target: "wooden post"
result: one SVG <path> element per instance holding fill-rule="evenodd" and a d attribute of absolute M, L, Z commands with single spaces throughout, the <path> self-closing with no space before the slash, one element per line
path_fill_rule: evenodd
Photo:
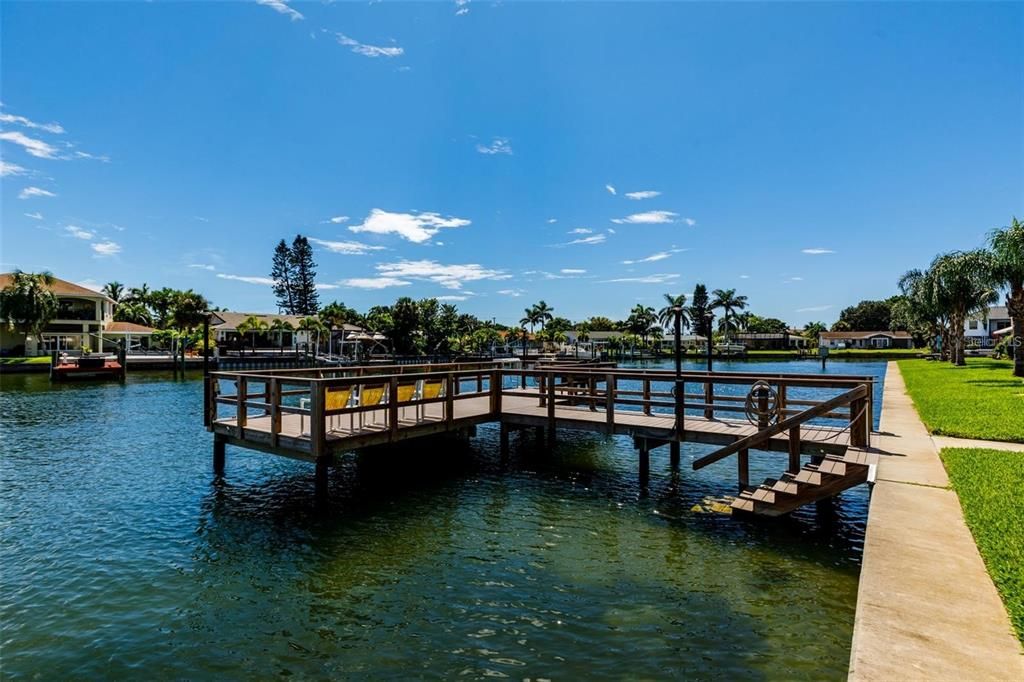
<path fill-rule="evenodd" d="M 651 415 L 651 407 L 650 403 L 651 397 L 651 383 L 649 378 L 643 378 L 643 398 L 644 404 L 642 409 L 645 415 Z"/>
<path fill-rule="evenodd" d="M 674 441 L 670 443 L 670 465 L 671 469 L 676 470 L 679 468 L 681 458 L 680 453 L 681 447 L 679 441 Z"/>
<path fill-rule="evenodd" d="M 454 386 L 455 382 L 453 374 L 449 373 L 446 377 L 445 404 L 445 412 L 446 428 L 449 430 L 453 428 L 454 418 Z"/>
<path fill-rule="evenodd" d="M 597 380 L 596 375 L 592 374 L 588 377 L 589 399 L 589 408 L 592 412 L 596 411 L 596 394 Z"/>
<path fill-rule="evenodd" d="M 763 429 L 769 425 L 768 412 L 768 393 L 763 386 L 758 389 L 758 428 Z"/>
<path fill-rule="evenodd" d="M 781 381 L 779 382 L 777 394 L 778 398 L 777 398 L 779 413 L 779 421 L 783 420 L 787 418 L 786 410 L 787 400 L 787 384 Z"/>
<path fill-rule="evenodd" d="M 646 488 L 649 478 L 650 459 L 649 450 L 649 444 L 647 439 L 638 439 L 639 459 L 639 471 L 640 485 Z"/>
<path fill-rule="evenodd" d="M 236 408 L 236 416 L 237 436 L 240 440 L 244 438 L 244 431 L 247 421 L 247 410 L 246 406 L 247 394 L 247 378 L 243 375 L 238 375 L 236 382 L 237 383 Z"/>
<path fill-rule="evenodd" d="M 867 400 L 862 398 L 852 401 L 849 406 L 850 416 L 850 434 L 849 441 L 851 446 L 856 447 L 865 447 L 868 443 L 868 427 L 867 408 L 868 404 Z"/>
<path fill-rule="evenodd" d="M 543 373 L 538 376 L 538 381 L 539 407 L 545 407 L 546 403 L 547 387 L 547 381 L 548 379 L 547 374 Z"/>
<path fill-rule="evenodd" d="M 398 376 L 392 375 L 389 380 L 388 395 L 388 401 L 387 405 L 388 411 L 389 442 L 395 442 L 397 439 L 399 425 L 398 396 Z"/>
<path fill-rule="evenodd" d="M 482 373 L 478 373 L 476 377 L 477 381 L 477 393 L 483 393 L 483 377 Z"/>
<path fill-rule="evenodd" d="M 798 425 L 789 429 L 789 442 L 788 444 L 789 456 L 787 472 L 791 473 L 795 473 L 799 472 L 801 467 L 800 460 L 801 449 L 800 426 Z"/>
<path fill-rule="evenodd" d="M 509 454 L 509 428 L 507 424 L 501 421 L 500 426 L 500 454 L 502 461 L 507 461 Z"/>
<path fill-rule="evenodd" d="M 675 423 L 674 428 L 675 428 L 677 444 L 685 439 L 685 380 L 678 380 L 674 383 Z"/>
<path fill-rule="evenodd" d="M 275 377 L 270 379 L 268 383 L 270 396 L 269 400 L 270 404 L 271 430 L 271 443 L 272 447 L 277 447 L 279 442 L 279 435 L 281 430 L 282 416 L 280 408 L 281 404 L 281 388 L 279 378 Z"/>
<path fill-rule="evenodd" d="M 270 380 L 264 380 L 263 402 L 268 405 L 271 401 L 271 391 Z M 271 409 L 271 407 L 264 408 L 264 415 L 271 415 Z"/>
<path fill-rule="evenodd" d="M 225 451 L 226 445 L 225 441 L 221 435 L 215 433 L 213 444 L 213 469 L 215 474 L 219 476 L 224 474 L 225 467 Z"/>
<path fill-rule="evenodd" d="M 500 418 L 501 411 L 502 385 L 502 377 L 501 370 L 496 370 L 491 371 L 490 384 L 490 411 L 493 417 Z"/>
<path fill-rule="evenodd" d="M 548 375 L 547 392 L 547 430 L 547 439 L 548 445 L 553 447 L 555 442 L 555 427 L 556 423 L 555 410 L 555 398 L 556 378 L 554 374 Z"/>
<path fill-rule="evenodd" d="M 325 455 L 317 458 L 315 464 L 315 496 L 321 501 L 327 496 L 328 490 L 329 458 Z"/>
<path fill-rule="evenodd" d="M 709 372 L 707 381 L 705 385 L 705 401 L 706 405 L 704 413 L 704 417 L 709 420 L 714 418 L 714 410 L 713 406 L 714 400 L 714 388 L 712 379 Z"/>
<path fill-rule="evenodd" d="M 737 461 L 738 487 L 740 493 L 749 486 L 749 449 L 742 449 L 738 452 Z"/>
<path fill-rule="evenodd" d="M 614 434 L 614 401 L 616 386 L 616 377 L 612 374 L 606 374 L 606 423 L 607 433 L 610 435 Z"/>

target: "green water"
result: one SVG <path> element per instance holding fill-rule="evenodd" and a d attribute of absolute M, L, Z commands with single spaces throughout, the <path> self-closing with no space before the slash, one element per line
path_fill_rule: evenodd
<path fill-rule="evenodd" d="M 495 428 L 483 427 L 470 447 L 441 442 L 349 457 L 331 474 L 329 503 L 315 505 L 311 465 L 228 447 L 227 475 L 220 481 L 211 475 L 211 442 L 200 423 L 201 383 L 139 372 L 126 383 L 50 386 L 45 375 L 3 376 L 0 397 L 0 484 L 2 559 L 0 602 L 3 677 L 146 678 L 295 677 L 304 678 L 647 678 L 840 679 L 847 668 L 867 500 L 864 487 L 843 494 L 832 516 L 817 516 L 813 507 L 781 521 L 757 523 L 690 511 L 704 496 L 734 493 L 735 467 L 726 462 L 695 473 L 688 464 L 708 449 L 685 445 L 681 472 L 670 474 L 665 447 L 653 452 L 650 485 L 644 492 L 637 483 L 635 451 L 628 439 L 564 432 L 554 453 L 537 446 L 530 437 L 513 438 L 511 463 L 501 466 Z M 779 474 L 784 466 L 778 455 L 752 455 L 752 477 Z"/>

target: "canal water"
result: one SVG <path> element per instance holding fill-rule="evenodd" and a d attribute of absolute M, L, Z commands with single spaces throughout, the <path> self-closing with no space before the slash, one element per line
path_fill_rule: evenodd
<path fill-rule="evenodd" d="M 560 431 L 556 451 L 546 452 L 528 436 L 513 437 L 511 464 L 499 463 L 497 429 L 485 426 L 469 446 L 441 441 L 350 457 L 331 475 L 329 503 L 315 507 L 312 465 L 228 447 L 227 476 L 216 481 L 211 473 L 211 438 L 201 427 L 201 381 L 137 372 L 125 384 L 50 385 L 45 375 L 13 375 L 0 378 L 0 625 L 4 677 L 204 678 L 231 677 L 363 678 L 460 677 L 653 679 L 657 678 L 842 679 L 847 668 L 867 503 L 866 486 L 844 493 L 829 516 L 807 508 L 786 519 L 758 523 L 695 510 L 706 498 L 734 493 L 735 463 L 723 462 L 693 473 L 688 464 L 708 447 L 684 445 L 682 470 L 671 475 L 666 447 L 653 451 L 650 486 L 638 487 L 635 452 L 629 439 Z M 785 455 L 752 454 L 752 478 L 780 474 Z M 835 363 L 829 372 L 883 376 L 885 363 Z M 818 364 L 757 363 L 763 371 L 818 371 Z M 717 369 L 751 370 L 750 363 L 719 363 Z"/>

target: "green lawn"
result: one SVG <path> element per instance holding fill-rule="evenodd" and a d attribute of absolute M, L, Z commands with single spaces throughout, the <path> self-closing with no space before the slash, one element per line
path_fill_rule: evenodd
<path fill-rule="evenodd" d="M 988 570 L 1006 606 L 1018 637 L 1024 643 L 1024 521 L 1024 497 L 1020 494 L 1024 483 L 1024 454 L 1020 453 L 982 449 L 944 449 L 941 454 L 955 491 L 959 497 L 966 521 L 971 531 Z"/>
<path fill-rule="evenodd" d="M 41 356 L 39 357 L 16 357 L 0 358 L 0 365 L 31 364 L 50 364 L 50 356 Z"/>
<path fill-rule="evenodd" d="M 1017 442 L 1024 442 L 1024 380 L 1012 376 L 1012 361 L 981 358 L 967 358 L 967 367 L 956 367 L 947 362 L 919 360 L 899 360 L 899 366 L 909 393 L 923 422 L 932 433 L 946 436 Z"/>

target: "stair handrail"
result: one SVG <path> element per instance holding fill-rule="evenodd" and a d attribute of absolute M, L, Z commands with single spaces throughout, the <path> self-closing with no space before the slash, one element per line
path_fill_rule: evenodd
<path fill-rule="evenodd" d="M 725 458 L 742 450 L 755 447 L 773 436 L 790 429 L 829 412 L 836 408 L 840 407 L 867 396 L 867 384 L 862 384 L 833 398 L 810 408 L 755 433 L 740 439 L 728 446 L 694 461 L 692 465 L 693 470 L 697 470 Z"/>

